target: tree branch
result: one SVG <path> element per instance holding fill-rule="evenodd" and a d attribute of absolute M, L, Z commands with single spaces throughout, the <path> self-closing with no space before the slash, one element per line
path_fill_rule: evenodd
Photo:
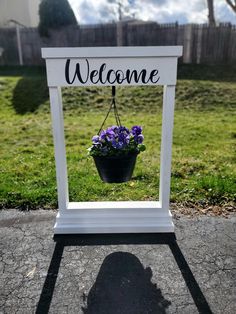
<path fill-rule="evenodd" d="M 232 0 L 226 0 L 227 4 L 231 7 L 234 12 L 236 13 L 236 0 L 235 0 L 234 1 L 234 5 L 232 1 L 234 0 Z"/>
<path fill-rule="evenodd" d="M 207 0 L 208 10 L 208 18 L 209 24 L 210 26 L 214 26 L 216 25 L 215 21 L 214 12 L 214 5 L 213 0 Z"/>

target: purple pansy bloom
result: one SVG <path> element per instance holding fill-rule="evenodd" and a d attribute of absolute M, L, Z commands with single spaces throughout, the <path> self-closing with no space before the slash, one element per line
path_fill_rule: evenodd
<path fill-rule="evenodd" d="M 124 148 L 125 144 L 124 142 L 120 141 L 113 141 L 112 144 L 113 148 L 118 149 L 118 150 Z"/>
<path fill-rule="evenodd" d="M 116 148 L 117 144 L 116 140 L 114 138 L 111 142 L 113 148 Z"/>
<path fill-rule="evenodd" d="M 142 132 L 142 127 L 140 126 L 133 126 L 131 130 L 132 134 L 135 136 L 137 136 L 141 134 Z"/>
<path fill-rule="evenodd" d="M 142 143 L 144 139 L 144 136 L 141 134 L 139 134 L 139 135 L 135 137 L 135 141 L 139 144 L 143 144 Z"/>
<path fill-rule="evenodd" d="M 130 136 L 128 134 L 125 139 L 127 146 L 130 142 Z"/>
<path fill-rule="evenodd" d="M 114 133 L 117 133 L 119 128 L 117 126 L 113 126 L 107 129 L 111 129 Z"/>
<path fill-rule="evenodd" d="M 100 135 L 100 139 L 103 143 L 105 141 L 106 137 L 106 131 L 102 130 L 101 134 Z"/>
<path fill-rule="evenodd" d="M 100 143 L 100 139 L 98 135 L 94 135 L 96 136 L 93 136 L 92 140 L 93 144 L 95 144 L 96 145 Z"/>
<path fill-rule="evenodd" d="M 142 127 L 136 125 L 130 130 L 124 126 L 112 126 L 100 132 L 100 135 L 93 136 L 92 141 L 93 144 L 89 151 L 90 155 L 95 156 L 114 156 L 118 155 L 127 154 L 133 152 L 140 153 L 138 152 L 145 150 L 144 144 L 141 151 L 139 144 L 143 144 L 144 137 L 142 134 Z"/>
<path fill-rule="evenodd" d="M 106 138 L 108 142 L 109 140 L 109 142 L 113 140 L 115 136 L 115 134 L 113 130 L 109 129 L 107 129 L 106 132 Z"/>
<path fill-rule="evenodd" d="M 120 133 L 118 136 L 118 140 L 122 142 L 125 142 L 126 136 L 124 133 Z"/>
<path fill-rule="evenodd" d="M 123 126 L 120 126 L 119 129 L 119 133 L 122 133 L 120 132 L 128 134 L 130 133 L 129 129 Z"/>

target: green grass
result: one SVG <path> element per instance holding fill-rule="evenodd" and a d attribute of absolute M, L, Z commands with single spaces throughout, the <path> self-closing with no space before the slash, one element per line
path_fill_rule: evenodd
<path fill-rule="evenodd" d="M 188 72 L 185 67 L 180 67 L 180 79 L 177 87 L 173 149 L 171 202 L 191 202 L 205 204 L 226 204 L 236 202 L 236 153 L 236 85 L 233 79 L 233 71 L 224 72 L 217 70 L 215 74 L 205 68 L 201 69 L 194 67 Z M 139 156 L 132 181 L 121 184 L 109 184 L 101 183 L 92 160 L 87 157 L 86 149 L 90 144 L 91 137 L 97 132 L 109 105 L 110 88 L 69 88 L 63 89 L 65 124 L 65 136 L 66 140 L 70 195 L 71 201 L 106 200 L 154 200 L 158 198 L 162 89 L 158 87 L 129 87 L 127 88 L 118 88 L 117 96 L 123 124 L 130 126 L 137 124 L 143 125 L 147 150 Z M 18 77 L 12 69 L 9 77 L 9 70 L 3 67 L 0 71 L 0 131 L 1 145 L 0 156 L 1 160 L 0 175 L 0 207 L 41 208 L 57 207 L 57 197 L 53 146 L 48 95 L 45 78 L 41 69 L 22 71 Z M 111 117 L 107 124 L 115 124 Z M 194 80 L 194 76 L 207 79 Z"/>

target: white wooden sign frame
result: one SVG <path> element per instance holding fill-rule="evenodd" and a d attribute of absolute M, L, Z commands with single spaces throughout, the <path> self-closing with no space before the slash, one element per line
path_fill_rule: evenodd
<path fill-rule="evenodd" d="M 177 60 L 182 54 L 182 46 L 174 46 L 156 47 L 107 47 L 85 48 L 42 48 L 42 57 L 46 59 L 47 77 L 50 98 L 55 154 L 59 211 L 57 215 L 54 231 L 55 234 L 107 233 L 174 232 L 174 226 L 169 208 L 171 165 L 172 137 L 174 114 L 175 90 L 177 71 Z M 93 86 L 96 85 L 100 86 L 117 85 L 164 85 L 163 104 L 161 147 L 160 176 L 159 201 L 133 201 L 111 202 L 69 202 L 68 183 L 65 142 L 64 137 L 64 128 L 61 86 Z"/>

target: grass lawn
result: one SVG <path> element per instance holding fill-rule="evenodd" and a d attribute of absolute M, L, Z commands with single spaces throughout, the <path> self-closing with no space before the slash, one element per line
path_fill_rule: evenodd
<path fill-rule="evenodd" d="M 171 202 L 185 202 L 205 205 L 224 204 L 235 206 L 236 198 L 236 86 L 235 69 L 229 69 L 202 67 L 185 67 L 181 66 L 177 88 L 173 148 Z M 121 184 L 109 184 L 101 183 L 92 160 L 88 158 L 86 149 L 90 146 L 91 137 L 97 133 L 109 105 L 111 88 L 63 88 L 63 96 L 70 196 L 70 201 L 121 200 L 154 200 L 158 198 L 160 147 L 162 87 L 129 87 L 117 89 L 117 100 L 123 124 L 129 127 L 135 124 L 143 125 L 147 151 L 139 155 L 132 181 Z M 1 161 L 0 174 L 0 204 L 1 208 L 16 207 L 24 209 L 43 207 L 44 208 L 57 208 L 57 199 L 55 170 L 48 93 L 43 70 L 30 68 L 15 72 L 9 68 L 0 68 L 0 132 L 1 144 L 0 157 Z M 115 123 L 111 117 L 107 125 Z"/>

